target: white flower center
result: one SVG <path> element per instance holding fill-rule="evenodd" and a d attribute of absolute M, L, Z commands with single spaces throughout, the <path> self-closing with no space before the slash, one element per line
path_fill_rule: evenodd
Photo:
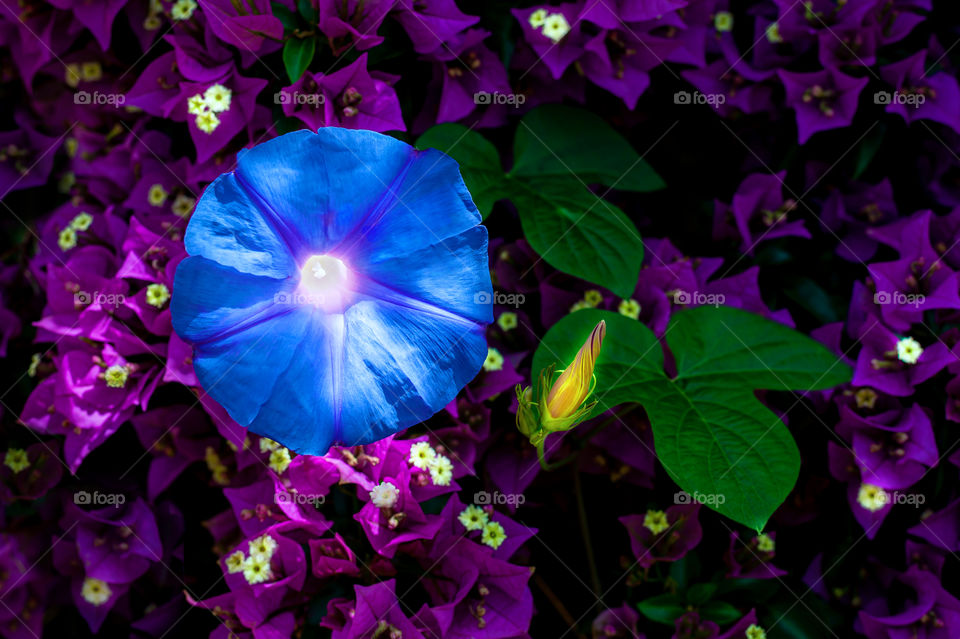
<path fill-rule="evenodd" d="M 344 262 L 335 256 L 325 255 L 312 255 L 302 266 L 300 284 L 296 294 L 291 298 L 292 303 L 311 305 L 320 307 L 329 312 L 339 312 L 346 302 L 345 297 L 349 287 L 350 272 Z"/>

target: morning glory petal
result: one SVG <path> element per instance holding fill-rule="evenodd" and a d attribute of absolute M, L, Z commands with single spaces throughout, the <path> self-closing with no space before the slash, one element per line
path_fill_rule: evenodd
<path fill-rule="evenodd" d="M 258 209 L 257 204 L 237 180 L 235 174 L 230 173 L 219 176 L 205 191 L 213 195 L 201 198 L 190 220 L 185 237 L 185 247 L 190 255 L 200 255 L 245 273 L 281 278 L 290 277 L 296 273 L 297 267 L 286 244 Z"/>
<path fill-rule="evenodd" d="M 237 173 L 240 182 L 249 190 L 295 251 L 295 257 L 300 260 L 313 253 L 326 253 L 367 218 L 378 211 L 391 186 L 419 153 L 409 146 L 388 136 L 366 131 L 351 131 L 330 127 L 317 132 L 297 131 L 266 142 L 239 154 Z"/>
<path fill-rule="evenodd" d="M 410 166 L 395 182 L 384 196 L 380 208 L 369 216 L 360 227 L 357 234 L 345 238 L 338 251 L 361 271 L 367 264 L 404 256 L 412 250 L 442 242 L 478 225 L 481 217 L 464 184 L 457 164 L 453 159 L 434 149 L 419 151 Z"/>
<path fill-rule="evenodd" d="M 286 312 L 245 327 L 241 330 L 195 346 L 195 369 L 199 382 L 206 392 L 225 408 L 230 416 L 241 425 L 249 425 L 265 403 L 269 400 L 276 384 L 281 384 L 281 372 L 289 366 L 291 361 L 309 359 L 298 352 L 310 322 L 310 314 L 289 306 Z"/>
<path fill-rule="evenodd" d="M 460 234 L 394 258 L 363 265 L 358 270 L 356 290 L 373 297 L 396 302 L 403 297 L 427 303 L 466 319 L 487 323 L 492 322 L 491 286 L 489 274 L 486 270 L 451 267 L 458 264 L 469 265 L 487 259 L 487 232 L 484 226 L 475 226 Z"/>
<path fill-rule="evenodd" d="M 482 325 L 448 315 L 440 315 L 380 301 L 369 300 L 355 304 L 346 312 L 340 419 L 340 440 L 349 443 L 367 443 L 378 440 L 394 432 L 398 423 L 413 425 L 428 418 L 452 400 L 460 389 L 477 373 L 488 352 Z"/>
<path fill-rule="evenodd" d="M 272 278 L 242 273 L 201 256 L 189 256 L 181 262 L 175 274 L 174 290 L 181 293 L 172 297 L 171 306 L 173 328 L 182 339 L 195 343 L 207 341 L 227 332 L 235 332 L 238 328 L 264 320 L 288 310 L 276 303 L 293 290 L 296 283 L 292 280 L 277 280 Z"/>
<path fill-rule="evenodd" d="M 298 356 L 289 360 L 277 377 L 270 394 L 254 420 L 247 422 L 251 431 L 279 442 L 297 453 L 324 454 L 331 445 L 340 439 L 336 395 L 341 374 L 341 364 L 343 349 L 343 316 L 327 316 L 302 309 L 297 315 L 304 321 L 301 341 L 296 348 Z"/>

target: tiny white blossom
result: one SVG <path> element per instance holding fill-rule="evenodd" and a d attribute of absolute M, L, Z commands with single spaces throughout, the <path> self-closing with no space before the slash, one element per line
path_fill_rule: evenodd
<path fill-rule="evenodd" d="M 399 490 L 392 482 L 381 482 L 370 491 L 369 495 L 374 506 L 378 508 L 393 508 L 396 504 L 399 498 Z"/>
<path fill-rule="evenodd" d="M 916 340 L 911 337 L 903 337 L 897 343 L 897 356 L 899 360 L 907 364 L 916 364 L 923 352 L 923 348 Z"/>

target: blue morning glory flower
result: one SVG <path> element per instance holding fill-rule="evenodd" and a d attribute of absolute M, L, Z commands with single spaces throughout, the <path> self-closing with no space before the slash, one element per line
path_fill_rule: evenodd
<path fill-rule="evenodd" d="M 187 228 L 185 243 L 189 256 L 177 268 L 171 305 L 174 331 L 194 347 L 194 366 L 201 385 L 238 423 L 299 453 L 324 454 L 333 443 L 367 444 L 426 419 L 445 406 L 480 369 L 487 353 L 484 329 L 492 320 L 491 284 L 487 259 L 487 234 L 454 160 L 436 150 L 419 151 L 396 139 L 370 131 L 324 128 L 290 133 L 240 153 L 236 170 L 216 178 L 201 198 Z"/>

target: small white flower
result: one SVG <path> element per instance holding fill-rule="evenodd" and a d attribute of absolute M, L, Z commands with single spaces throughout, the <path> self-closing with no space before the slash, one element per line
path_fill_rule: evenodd
<path fill-rule="evenodd" d="M 162 308 L 165 303 L 170 299 L 170 292 L 167 286 L 161 283 L 154 283 L 147 286 L 145 297 L 147 303 L 157 308 Z"/>
<path fill-rule="evenodd" d="M 670 526 L 668 519 L 664 511 L 654 510 L 650 510 L 645 513 L 643 525 L 646 528 L 655 535 L 658 535 L 668 529 Z"/>
<path fill-rule="evenodd" d="M 244 568 L 245 556 L 242 551 L 238 550 L 225 559 L 225 564 L 229 573 L 232 574 L 243 571 Z"/>
<path fill-rule="evenodd" d="M 193 115 L 198 115 L 207 111 L 209 107 L 202 94 L 196 94 L 187 99 L 187 106 L 188 114 Z"/>
<path fill-rule="evenodd" d="M 95 606 L 100 606 L 107 602 L 112 595 L 112 591 L 107 583 L 102 580 L 86 577 L 82 585 L 81 594 L 85 601 Z"/>
<path fill-rule="evenodd" d="M 93 218 L 88 212 L 81 212 L 72 219 L 69 226 L 75 230 L 82 232 L 88 230 L 92 224 Z"/>
<path fill-rule="evenodd" d="M 147 194 L 148 203 L 152 206 L 158 207 L 163 205 L 167 201 L 168 193 L 162 185 L 158 183 L 151 186 Z"/>
<path fill-rule="evenodd" d="M 504 361 L 502 354 L 496 348 L 490 347 L 486 358 L 483 364 L 483 369 L 486 371 L 497 371 L 502 370 Z"/>
<path fill-rule="evenodd" d="M 220 125 L 220 120 L 218 116 L 211 111 L 206 111 L 197 115 L 195 122 L 198 129 L 203 132 L 211 135 L 215 129 Z"/>
<path fill-rule="evenodd" d="M 634 319 L 638 319 L 641 311 L 641 306 L 635 299 L 623 299 L 618 306 L 618 312 L 627 317 Z"/>
<path fill-rule="evenodd" d="M 67 251 L 73 248 L 77 245 L 77 235 L 75 230 L 69 226 L 60 231 L 58 238 L 58 245 L 62 251 Z"/>
<path fill-rule="evenodd" d="M 97 61 L 89 61 L 81 64 L 80 70 L 80 74 L 83 81 L 94 82 L 102 79 L 103 74 L 102 69 L 102 65 Z"/>
<path fill-rule="evenodd" d="M 103 374 L 103 378 L 107 386 L 111 388 L 123 388 L 129 376 L 129 371 L 125 366 L 113 365 L 107 368 Z"/>
<path fill-rule="evenodd" d="M 250 556 L 255 556 L 264 558 L 268 561 L 271 559 L 278 546 L 278 542 L 272 537 L 268 533 L 249 541 L 248 545 Z"/>
<path fill-rule="evenodd" d="M 530 14 L 528 21 L 531 26 L 535 28 L 539 28 L 543 26 L 546 20 L 548 13 L 545 8 L 539 8 Z"/>
<path fill-rule="evenodd" d="M 487 513 L 481 508 L 475 505 L 469 505 L 458 515 L 458 520 L 468 531 L 481 530 L 487 524 L 489 517 Z"/>
<path fill-rule="evenodd" d="M 243 575 L 247 582 L 252 585 L 265 582 L 273 578 L 269 560 L 261 556 L 256 556 L 252 555 L 244 561 L 243 568 Z"/>
<path fill-rule="evenodd" d="M 280 447 L 279 443 L 271 439 L 265 437 L 261 437 L 259 441 L 259 448 L 261 453 L 263 453 L 276 450 Z"/>
<path fill-rule="evenodd" d="M 511 330 L 517 327 L 518 323 L 518 318 L 516 313 L 508 311 L 501 313 L 497 319 L 497 323 L 502 330 L 507 331 Z"/>
<path fill-rule="evenodd" d="M 900 361 L 909 364 L 916 364 L 923 352 L 923 348 L 916 340 L 911 337 L 903 337 L 897 343 L 897 356 Z"/>
<path fill-rule="evenodd" d="M 203 95 L 203 100 L 212 112 L 219 113 L 229 110 L 231 103 L 232 91 L 226 87 L 220 84 L 214 84 L 207 89 Z"/>
<path fill-rule="evenodd" d="M 30 466 L 30 463 L 26 451 L 22 449 L 10 448 L 5 454 L 3 463 L 13 471 L 13 473 L 18 474 Z"/>
<path fill-rule="evenodd" d="M 733 14 L 727 11 L 718 11 L 714 17 L 714 27 L 719 32 L 728 32 L 733 29 L 734 19 Z"/>
<path fill-rule="evenodd" d="M 495 549 L 499 548 L 501 544 L 505 541 L 506 537 L 505 531 L 501 524 L 489 520 L 483 527 L 481 537 L 481 542 Z"/>
<path fill-rule="evenodd" d="M 432 482 L 436 485 L 442 486 L 446 486 L 451 483 L 453 476 L 453 466 L 450 460 L 446 456 L 438 454 L 429 466 L 429 470 Z"/>
<path fill-rule="evenodd" d="M 374 506 L 378 508 L 393 508 L 396 504 L 399 498 L 399 490 L 392 482 L 381 482 L 370 491 L 369 495 Z"/>
<path fill-rule="evenodd" d="M 547 16 L 545 19 L 542 30 L 543 35 L 551 40 L 555 44 L 559 43 L 569 32 L 571 29 L 570 25 L 563 13 L 554 13 Z"/>
<path fill-rule="evenodd" d="M 272 470 L 279 474 L 283 473 L 291 463 L 291 457 L 289 449 L 281 447 L 271 452 L 269 459 L 269 465 Z"/>
<path fill-rule="evenodd" d="M 875 512 L 883 509 L 890 500 L 889 494 L 883 489 L 877 486 L 866 483 L 862 483 L 858 491 L 857 500 L 858 504 L 865 509 L 871 512 Z"/>
<path fill-rule="evenodd" d="M 171 17 L 175 20 L 181 21 L 190 19 L 198 6 L 196 0 L 177 0 L 171 8 Z"/>
<path fill-rule="evenodd" d="M 435 451 L 428 442 L 424 441 L 414 443 L 411 447 L 410 454 L 408 460 L 411 465 L 419 469 L 424 470 L 428 469 L 430 465 L 435 459 L 437 455 Z"/>
<path fill-rule="evenodd" d="M 196 203 L 196 199 L 185 194 L 179 194 L 175 199 L 171 207 L 173 213 L 182 218 L 187 218 L 192 211 Z"/>
<path fill-rule="evenodd" d="M 772 22 L 767 27 L 765 31 L 766 38 L 770 43 L 777 44 L 784 42 L 782 35 L 781 37 L 779 22 Z"/>

